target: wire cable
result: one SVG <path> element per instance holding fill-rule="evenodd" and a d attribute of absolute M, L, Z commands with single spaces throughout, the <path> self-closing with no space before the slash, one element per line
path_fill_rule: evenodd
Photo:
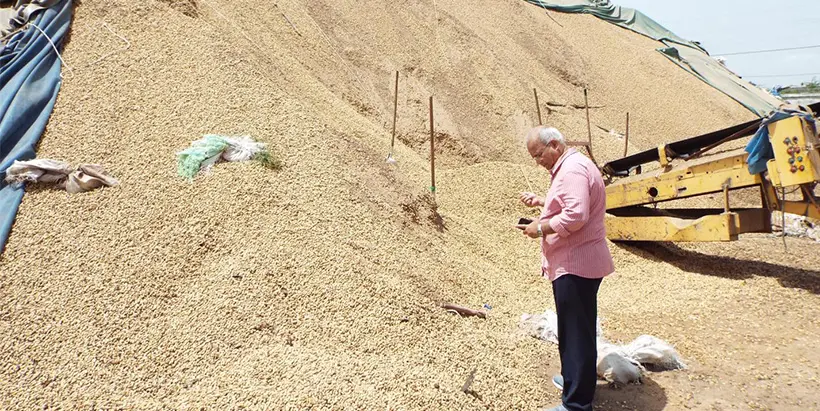
<path fill-rule="evenodd" d="M 764 53 L 785 51 L 798 50 L 811 49 L 820 48 L 820 44 L 818 45 L 814 45 L 797 47 L 787 48 L 772 49 L 758 50 L 745 51 L 741 52 L 725 53 L 711 53 L 712 55 L 717 56 L 729 56 L 738 55 L 755 54 Z"/>
<path fill-rule="evenodd" d="M 763 78 L 766 77 L 792 77 L 807 76 L 811 76 L 820 75 L 820 72 L 816 73 L 812 73 L 792 74 L 788 74 L 766 75 L 744 75 L 743 77 Z"/>

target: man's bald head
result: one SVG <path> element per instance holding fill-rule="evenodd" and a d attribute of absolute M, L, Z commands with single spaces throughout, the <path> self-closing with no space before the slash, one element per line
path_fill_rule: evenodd
<path fill-rule="evenodd" d="M 564 136 L 556 128 L 541 125 L 533 128 L 528 132 L 527 139 L 528 146 L 531 141 L 537 141 L 545 145 L 549 144 L 553 141 L 557 142 L 561 145 L 567 145 Z"/>
<path fill-rule="evenodd" d="M 530 154 L 536 162 L 538 164 L 550 170 L 567 148 L 564 136 L 555 127 L 542 126 L 538 126 L 531 129 L 527 135 L 527 148 Z"/>

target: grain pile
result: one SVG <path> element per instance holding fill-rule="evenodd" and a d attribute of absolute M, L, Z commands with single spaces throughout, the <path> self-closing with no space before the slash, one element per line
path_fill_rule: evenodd
<path fill-rule="evenodd" d="M 71 162 L 101 162 L 121 181 L 120 187 L 75 196 L 36 187 L 27 194 L 0 266 L 0 408 L 254 408 L 531 409 L 559 400 L 547 379 L 558 369 L 557 350 L 517 331 L 518 315 L 551 307 L 549 286 L 538 277 L 538 248 L 509 227 L 515 217 L 529 213 L 515 201 L 528 180 L 544 188 L 546 174 L 531 167 L 519 137 L 533 122 L 532 86 L 544 90 L 543 101 L 580 102 L 583 85 L 592 89 L 597 121 L 614 128 L 625 111 L 646 114 L 634 127 L 635 150 L 747 120 L 750 116 L 731 100 L 680 71 L 651 49 L 652 42 L 586 16 L 557 15 L 561 28 L 539 10 L 520 1 L 406 3 L 281 1 L 274 7 L 251 2 L 117 0 L 79 4 L 65 58 L 76 74 L 66 80 L 38 154 Z M 612 245 L 619 272 L 601 291 L 601 312 L 609 337 L 627 339 L 649 332 L 675 344 L 692 370 L 652 375 L 644 387 L 599 391 L 601 409 L 758 408 L 797 409 L 817 407 L 818 354 L 808 348 L 818 342 L 818 267 L 791 256 L 814 252 L 806 242 L 788 238 L 789 253 L 779 251 L 777 239 L 758 237 L 727 245 L 629 248 Z M 268 143 L 285 167 L 276 173 L 253 163 L 226 163 L 190 184 L 175 175 L 174 153 L 206 133 L 247 134 Z M 426 195 L 427 161 L 422 142 L 425 98 L 437 95 L 437 117 L 445 144 L 436 209 Z M 404 73 L 398 166 L 386 164 L 392 70 Z M 547 118 L 571 135 L 583 135 L 584 119 L 577 110 L 558 108 Z M 461 319 L 436 308 L 443 302 L 493 307 L 488 319 Z M 595 147 L 614 158 L 622 146 L 596 131 Z M 459 391 L 471 370 L 476 370 L 473 397 Z M 104 26 L 129 39 L 130 49 Z M 763 246 L 774 250 L 763 257 L 753 252 Z"/>

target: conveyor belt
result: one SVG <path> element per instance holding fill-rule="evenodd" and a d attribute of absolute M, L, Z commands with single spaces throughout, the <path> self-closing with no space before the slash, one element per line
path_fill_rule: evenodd
<path fill-rule="evenodd" d="M 720 142 L 728 137 L 734 137 L 730 141 L 754 134 L 763 119 L 757 119 L 752 121 L 717 131 L 668 144 L 667 149 L 670 158 L 686 158 L 706 147 Z M 623 176 L 628 175 L 630 171 L 643 164 L 659 160 L 658 149 L 655 148 L 610 162 L 604 165 L 603 170 L 608 174 L 614 176 Z M 816 113 L 820 111 L 820 103 L 816 103 L 808 107 Z M 749 130 L 742 133 L 745 129 Z"/>

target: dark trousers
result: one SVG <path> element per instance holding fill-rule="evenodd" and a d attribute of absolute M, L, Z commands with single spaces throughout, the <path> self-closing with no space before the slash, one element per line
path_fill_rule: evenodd
<path fill-rule="evenodd" d="M 602 279 L 588 279 L 573 275 L 563 275 L 552 282 L 557 314 L 559 349 L 561 364 L 561 372 L 564 382 L 562 398 L 564 406 L 572 411 L 591 411 L 597 382 L 597 349 L 596 345 L 597 295 Z"/>

